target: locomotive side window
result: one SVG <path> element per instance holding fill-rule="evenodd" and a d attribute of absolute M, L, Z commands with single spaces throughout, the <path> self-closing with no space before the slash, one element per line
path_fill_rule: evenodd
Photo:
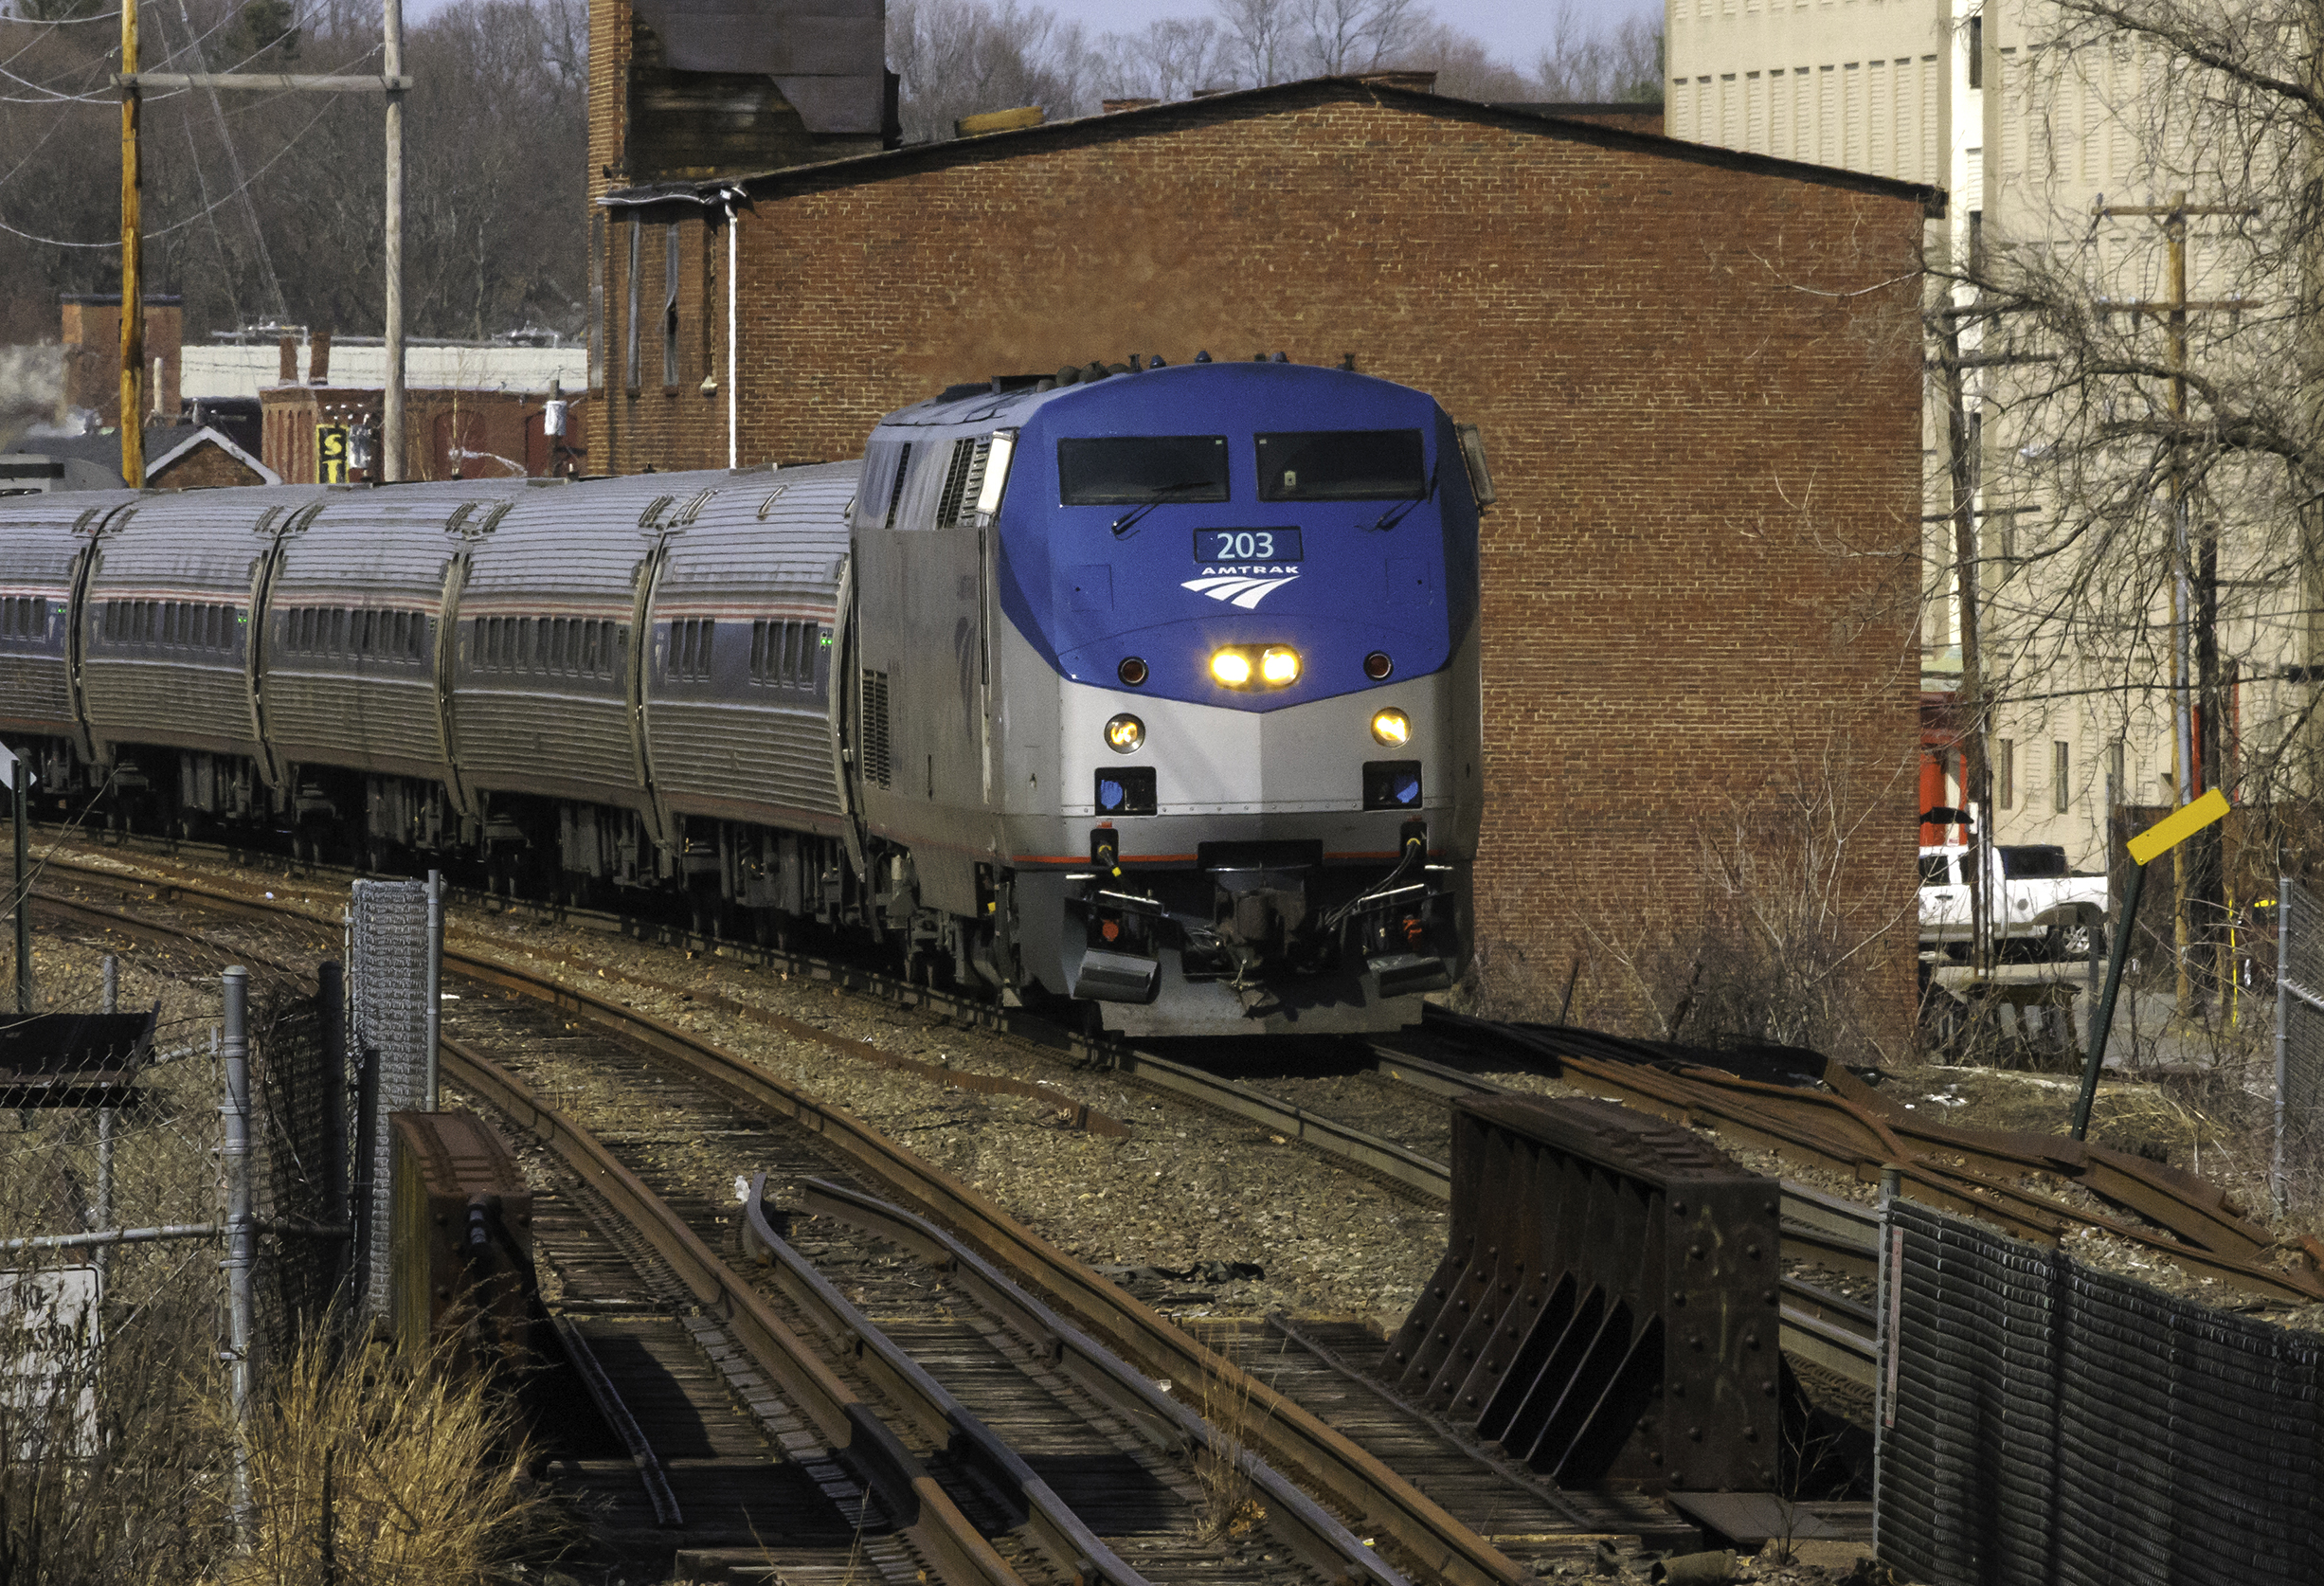
<path fill-rule="evenodd" d="M 1063 438 L 1058 444 L 1061 505 L 1129 505 L 1172 502 L 1221 502 L 1229 500 L 1227 439 L 1220 436 Z"/>
<path fill-rule="evenodd" d="M 1256 437 L 1260 499 L 1270 501 L 1302 501 L 1423 499 L 1430 494 L 1421 433 L 1418 429 L 1264 433 Z"/>

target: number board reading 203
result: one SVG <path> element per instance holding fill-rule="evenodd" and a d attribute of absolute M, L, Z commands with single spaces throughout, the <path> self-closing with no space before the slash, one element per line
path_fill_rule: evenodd
<path fill-rule="evenodd" d="M 1296 529 L 1204 529 L 1194 532 L 1194 557 L 1198 564 L 1299 563 L 1303 559 L 1301 531 Z"/>

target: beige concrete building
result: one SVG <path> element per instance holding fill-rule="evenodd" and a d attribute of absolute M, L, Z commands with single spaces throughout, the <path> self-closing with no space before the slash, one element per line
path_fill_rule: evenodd
<path fill-rule="evenodd" d="M 2019 318 L 1962 314 L 1962 416 L 1973 460 L 1980 662 L 1997 706 L 1986 730 L 1998 840 L 2061 843 L 2077 865 L 2103 864 L 2109 809 L 2175 803 L 2202 752 L 2203 727 L 2173 709 L 2177 668 L 2193 676 L 2194 577 L 2217 603 L 2220 764 L 2198 776 L 2259 800 L 2266 791 L 2235 780 L 2266 760 L 2312 699 L 2304 593 L 2285 496 L 2260 467 L 2224 466 L 2181 512 L 2148 460 L 2127 454 L 2110 478 L 2091 439 L 2135 405 L 2167 402 L 2168 380 L 2062 394 L 2043 383 L 2061 364 Z M 2057 11 L 2038 0 L 1666 0 L 1668 128 L 1670 136 L 1939 184 L 1949 190 L 1947 215 L 1930 224 L 1930 261 L 1940 272 L 2009 248 L 2081 293 L 2092 333 L 2153 365 L 2171 357 L 2159 305 L 2171 300 L 2168 212 L 2178 191 L 2196 211 L 2238 207 L 2233 138 L 2208 120 L 2189 80 L 2147 48 L 2063 40 Z M 2230 387 L 2266 380 L 2280 339 L 2264 315 L 2268 247 L 2252 236 L 2265 220 L 2193 212 L 2185 223 L 2189 325 L 2185 369 Z M 1945 709 L 1961 677 L 1962 604 L 1954 543 L 1950 407 L 1944 379 L 1932 372 L 1924 428 L 1927 524 L 1923 688 L 1932 725 L 1971 715 Z M 1933 725 L 1922 804 L 1967 802 Z M 1932 303 L 1971 304 L 1974 291 L 1932 278 Z M 2204 541 L 2216 546 L 2217 578 L 2193 573 Z"/>

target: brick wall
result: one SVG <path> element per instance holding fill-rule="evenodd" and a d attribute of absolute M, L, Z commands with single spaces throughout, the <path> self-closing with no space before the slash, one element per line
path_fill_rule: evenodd
<path fill-rule="evenodd" d="M 1897 926 L 1866 961 L 1880 1038 L 1902 1039 L 1911 1000 L 1919 526 L 1920 190 L 1462 104 L 1324 82 L 1241 94 L 764 179 L 742 224 L 743 460 L 853 458 L 877 417 L 956 380 L 1152 352 L 1340 362 L 1432 392 L 1457 419 L 1481 424 L 1502 497 L 1485 519 L 1484 574 L 1488 809 L 1479 889 L 1480 934 L 1498 984 L 1557 1003 L 1577 954 L 1583 968 L 1576 1011 L 1682 997 L 1710 877 L 1741 857 L 1772 870 L 1752 886 L 1780 895 L 1809 884 L 1782 867 L 1824 796 L 1847 828 L 1837 899 L 1857 924 Z M 689 205 L 607 225 L 607 392 L 587 406 L 591 454 L 620 472 L 725 463 L 725 395 L 697 389 L 724 363 L 724 238 Z M 678 380 L 661 378 L 662 225 L 676 219 L 682 241 Z M 640 225 L 641 381 L 622 391 L 629 229 Z"/>
<path fill-rule="evenodd" d="M 187 490 L 257 485 L 262 482 L 261 477 L 242 460 L 216 444 L 204 442 L 180 458 L 165 469 L 148 474 L 148 488 L 167 490 Z"/>

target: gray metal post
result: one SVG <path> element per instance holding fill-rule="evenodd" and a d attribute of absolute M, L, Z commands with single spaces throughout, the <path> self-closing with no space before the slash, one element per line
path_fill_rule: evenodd
<path fill-rule="evenodd" d="M 317 965 L 317 1000 L 322 1047 L 319 1079 L 325 1114 L 322 1173 L 325 1189 L 324 1220 L 335 1227 L 345 1226 L 349 1213 L 348 1162 L 349 1158 L 345 1051 L 346 1006 L 343 969 L 339 963 L 325 962 Z"/>
<path fill-rule="evenodd" d="M 2072 1119 L 2071 1137 L 2078 1142 L 2084 1140 L 2103 1061 L 2120 982 L 2135 923 L 2148 865 L 2138 863 L 2133 867 L 2116 928 L 2100 1004 L 2094 1018 L 2083 1075 Z"/>
<path fill-rule="evenodd" d="M 249 1123 L 250 1108 L 247 1008 L 248 970 L 239 964 L 223 971 L 224 1036 L 221 1054 L 225 1083 L 223 1156 L 226 1181 L 226 1256 L 221 1264 L 227 1275 L 229 1390 L 231 1415 L 235 1431 L 233 1510 L 239 1544 L 247 1548 L 252 1526 L 247 1439 L 252 1399 L 253 1290 L 252 1280 L 253 1244 Z"/>
<path fill-rule="evenodd" d="M 95 1219 L 99 1231 L 113 1228 L 114 1140 L 115 1109 L 105 1106 L 97 1109 L 98 1143 Z M 102 959 L 101 1011 L 109 1015 L 118 1012 L 118 956 L 108 953 Z M 95 1260 L 101 1281 L 106 1272 L 109 1253 L 100 1249 Z"/>
<path fill-rule="evenodd" d="M 28 862 L 28 770 L 26 757 L 20 754 L 13 759 L 12 806 L 14 874 L 12 894 L 15 929 L 15 994 L 18 1013 L 28 1014 L 34 1012 L 34 989 L 29 916 L 30 868 Z"/>
<path fill-rule="evenodd" d="M 2271 1199 L 2278 1217 L 2285 1214 L 2287 1194 L 2284 1144 L 2288 1118 L 2287 1096 L 2289 1078 L 2288 1025 L 2291 1013 L 2289 982 L 2290 965 L 2290 893 L 2295 882 L 2289 874 L 2279 874 L 2277 895 L 2279 937 L 2276 971 L 2277 1001 L 2274 1044 L 2275 1102 L 2275 1134 L 2270 1171 Z"/>
<path fill-rule="evenodd" d="M 443 934 L 443 883 L 441 872 L 430 870 L 427 879 L 427 900 L 423 1027 L 423 1071 L 424 1076 L 423 1110 L 432 1112 L 438 1109 L 439 1067 L 441 1032 L 441 960 Z"/>
<path fill-rule="evenodd" d="M 365 1047 L 358 1057 L 356 1148 L 353 1160 L 353 1191 L 355 1228 L 353 1265 L 357 1316 L 384 1312 L 384 1299 L 374 1293 L 375 1178 L 378 1159 L 372 1144 L 378 1128 L 380 1051 L 375 1047 Z"/>
<path fill-rule="evenodd" d="M 1878 1245 L 1876 1255 L 1874 1456 L 1872 1557 L 1879 1558 L 1879 1527 L 1887 1433 L 1894 1425 L 1894 1362 L 1898 1341 L 1891 1321 L 1892 1293 L 1900 1276 L 1893 1271 L 1896 1242 L 1891 1233 L 1891 1207 L 1901 1193 L 1901 1172 L 1896 1166 L 1885 1166 L 1880 1175 Z"/>

